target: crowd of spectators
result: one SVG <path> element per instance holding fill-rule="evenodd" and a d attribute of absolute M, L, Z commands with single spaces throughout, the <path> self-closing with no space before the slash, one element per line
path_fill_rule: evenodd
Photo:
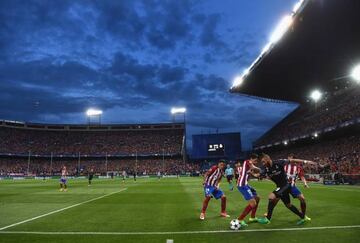
<path fill-rule="evenodd" d="M 89 170 L 92 168 L 97 175 L 105 175 L 109 173 L 121 174 L 124 170 L 128 174 L 132 174 L 135 172 L 139 175 L 153 175 L 158 173 L 170 175 L 189 173 L 194 173 L 200 170 L 200 165 L 196 163 L 186 163 L 181 159 L 175 159 L 169 158 L 161 159 L 142 159 L 138 160 L 134 159 L 98 160 L 83 160 L 79 161 L 75 159 L 69 160 L 56 160 L 52 161 L 38 158 L 31 158 L 30 161 L 25 158 L 21 159 L 17 158 L 0 158 L 0 176 L 17 176 L 31 175 L 35 176 L 46 175 L 60 175 L 61 167 L 66 166 L 69 174 L 73 176 L 86 175 Z"/>
<path fill-rule="evenodd" d="M 300 158 L 317 162 L 322 165 L 326 165 L 324 168 L 320 167 L 305 166 L 305 173 L 332 173 L 339 172 L 343 174 L 360 174 L 360 136 L 358 135 L 356 136 L 346 137 L 334 140 L 326 141 L 322 141 L 318 143 L 294 148 L 290 148 L 281 151 L 270 153 L 273 159 L 287 158 L 290 153 L 294 154 L 296 158 Z"/>
<path fill-rule="evenodd" d="M 255 145 L 257 147 L 287 140 L 291 138 L 300 137 L 304 135 L 314 134 L 320 130 L 338 125 L 356 118 L 360 118 L 360 89 L 358 87 L 350 89 L 343 90 L 330 94 L 326 94 L 325 97 L 316 104 L 312 101 L 302 105 L 283 120 L 257 141 Z"/>
<path fill-rule="evenodd" d="M 0 127 L 0 153 L 25 154 L 29 153 L 39 155 L 72 155 L 78 155 L 79 153 L 83 155 L 117 155 L 121 154 L 125 155 L 138 153 L 139 154 L 177 154 L 181 153 L 184 129 L 168 129 L 132 131 L 60 131 L 40 130 L 20 129 L 5 127 Z"/>

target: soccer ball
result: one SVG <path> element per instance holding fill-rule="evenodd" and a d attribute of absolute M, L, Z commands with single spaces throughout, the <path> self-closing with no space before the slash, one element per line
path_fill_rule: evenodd
<path fill-rule="evenodd" d="M 235 230 L 239 230 L 241 227 L 240 221 L 237 219 L 233 219 L 232 221 L 231 219 L 230 225 L 230 229 Z"/>

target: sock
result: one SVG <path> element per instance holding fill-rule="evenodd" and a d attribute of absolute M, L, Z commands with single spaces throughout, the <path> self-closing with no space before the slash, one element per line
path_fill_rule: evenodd
<path fill-rule="evenodd" d="M 252 209 L 251 205 L 247 205 L 247 207 L 243 210 L 242 214 L 238 217 L 239 220 L 243 220 L 249 213 Z"/>
<path fill-rule="evenodd" d="M 270 221 L 271 219 L 274 207 L 276 206 L 275 200 L 273 200 L 269 199 L 268 206 L 267 216 L 266 216 Z"/>
<path fill-rule="evenodd" d="M 300 203 L 301 210 L 304 216 L 306 213 L 306 203 L 307 202 L 303 201 L 301 202 Z"/>
<path fill-rule="evenodd" d="M 255 218 L 257 209 L 258 207 L 259 201 L 257 198 L 255 207 L 252 208 L 251 213 L 251 218 Z"/>
<path fill-rule="evenodd" d="M 288 207 L 289 209 L 290 210 L 295 214 L 299 216 L 299 217 L 303 219 L 304 218 L 304 214 L 299 211 L 294 205 L 290 205 L 292 206 Z"/>
<path fill-rule="evenodd" d="M 222 197 L 221 200 L 221 212 L 224 213 L 226 212 L 226 197 Z"/>
<path fill-rule="evenodd" d="M 205 213 L 208 206 L 208 204 L 211 198 L 210 197 L 206 197 L 203 202 L 202 213 Z"/>

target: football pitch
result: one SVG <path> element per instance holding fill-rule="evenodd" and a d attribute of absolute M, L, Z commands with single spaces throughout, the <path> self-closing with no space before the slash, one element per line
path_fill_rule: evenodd
<path fill-rule="evenodd" d="M 308 201 L 308 215 L 313 220 L 302 226 L 295 225 L 298 219 L 280 202 L 276 208 L 270 225 L 250 224 L 247 228 L 236 231 L 229 230 L 229 222 L 240 214 L 246 204 L 238 191 L 229 192 L 226 181 L 221 185 L 228 199 L 227 207 L 230 218 L 219 218 L 220 201 L 210 200 L 206 221 L 199 221 L 199 214 L 203 199 L 202 178 L 164 178 L 160 180 L 153 178 L 146 178 L 135 181 L 129 179 L 124 183 L 119 179 L 94 179 L 92 186 L 88 187 L 86 179 L 69 179 L 69 191 L 59 193 L 57 180 L 0 180 L 0 242 L 113 242 L 166 242 L 169 238 L 175 242 L 321 242 L 360 242 L 360 188 L 355 186 L 327 186 L 311 184 L 308 190 L 299 185 Z M 257 190 L 261 198 L 258 214 L 259 217 L 266 211 L 268 194 L 274 189 L 274 183 L 264 181 L 262 182 L 250 182 Z M 293 200 L 294 204 L 298 207 L 300 202 Z"/>

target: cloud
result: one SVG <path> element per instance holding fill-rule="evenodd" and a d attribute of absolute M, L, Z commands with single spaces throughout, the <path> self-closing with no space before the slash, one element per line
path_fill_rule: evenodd
<path fill-rule="evenodd" d="M 204 23 L 200 37 L 200 43 L 204 46 L 209 47 L 220 48 L 225 46 L 225 43 L 221 40 L 220 36 L 216 31 L 218 26 L 221 19 L 221 16 L 218 14 L 213 14 L 209 16 L 204 20 Z"/>
<path fill-rule="evenodd" d="M 190 130 L 194 132 L 204 129 L 240 130 L 250 140 L 257 136 L 286 113 L 290 108 L 283 106 L 283 112 L 269 114 L 268 110 L 278 110 L 279 105 L 264 105 L 255 102 L 251 99 L 233 95 L 228 93 L 229 77 L 251 61 L 259 42 L 259 35 L 233 27 L 228 28 L 224 20 L 224 13 L 215 9 L 208 11 L 204 6 L 207 2 L 182 0 L 178 1 L 163 0 L 115 1 L 105 0 L 85 1 L 42 1 L 36 0 L 20 1 L 0 1 L 0 108 L 3 118 L 49 122 L 60 122 L 64 121 L 81 122 L 84 110 L 90 106 L 97 106 L 104 110 L 107 120 L 111 122 L 124 121 L 133 121 L 154 122 L 163 121 L 162 117 L 168 117 L 168 111 L 171 106 L 187 106 Z M 123 116 L 117 113 L 124 112 Z"/>

